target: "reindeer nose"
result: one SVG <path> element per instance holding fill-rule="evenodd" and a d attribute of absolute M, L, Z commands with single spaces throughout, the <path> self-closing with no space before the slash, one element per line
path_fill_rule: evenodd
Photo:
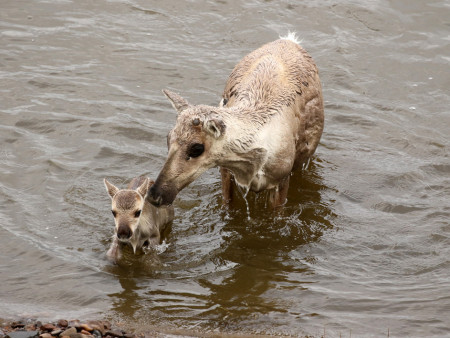
<path fill-rule="evenodd" d="M 122 240 L 128 239 L 132 236 L 132 232 L 130 228 L 126 225 L 120 225 L 117 232 L 117 237 L 120 239 L 124 239 Z"/>
<path fill-rule="evenodd" d="M 148 191 L 146 197 L 147 201 L 157 207 L 160 207 L 164 205 L 168 205 L 172 204 L 179 191 L 178 190 L 175 185 L 170 182 L 163 185 L 159 184 L 158 180 L 161 178 L 158 178 Z"/>
<path fill-rule="evenodd" d="M 157 207 L 161 206 L 162 202 L 162 198 L 163 197 L 159 196 L 155 199 L 152 199 L 151 203 L 155 206 Z"/>
<path fill-rule="evenodd" d="M 159 207 L 160 206 L 162 201 L 162 197 L 156 190 L 156 189 L 155 185 L 153 185 L 147 194 L 147 200 L 152 204 L 157 207 Z"/>

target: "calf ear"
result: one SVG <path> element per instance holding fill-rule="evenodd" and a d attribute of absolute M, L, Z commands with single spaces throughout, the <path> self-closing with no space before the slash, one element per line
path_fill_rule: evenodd
<path fill-rule="evenodd" d="M 149 187 L 149 181 L 150 181 L 147 177 L 143 182 L 136 190 L 139 194 L 145 198 L 147 192 Z"/>
<path fill-rule="evenodd" d="M 111 200 L 114 196 L 119 190 L 119 189 L 108 181 L 107 181 L 105 177 L 104 182 L 105 186 L 107 191 L 111 198 Z"/>
<path fill-rule="evenodd" d="M 218 138 L 220 137 L 225 133 L 226 127 L 225 123 L 220 119 L 218 118 L 209 118 L 205 123 L 205 130 L 210 133 L 213 137 Z"/>
<path fill-rule="evenodd" d="M 172 105 L 177 111 L 179 113 L 188 108 L 190 105 L 187 100 L 186 100 L 179 95 L 175 93 L 165 89 L 164 88 L 163 92 L 170 101 L 171 101 Z"/>

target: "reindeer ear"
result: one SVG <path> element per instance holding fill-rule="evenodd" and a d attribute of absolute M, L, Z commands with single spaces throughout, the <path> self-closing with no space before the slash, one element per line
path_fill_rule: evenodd
<path fill-rule="evenodd" d="M 145 198 L 149 185 L 149 180 L 150 179 L 146 178 L 145 179 L 143 182 L 136 190 L 139 194 Z"/>
<path fill-rule="evenodd" d="M 177 111 L 179 113 L 181 112 L 190 106 L 190 105 L 187 100 L 186 100 L 179 95 L 175 93 L 165 89 L 164 88 L 163 92 L 170 101 L 171 101 L 172 105 Z"/>
<path fill-rule="evenodd" d="M 213 137 L 218 138 L 222 136 L 225 133 L 226 127 L 225 123 L 219 118 L 215 117 L 208 119 L 205 123 L 205 130 L 210 133 Z"/>
<path fill-rule="evenodd" d="M 119 190 L 119 189 L 108 181 L 107 181 L 105 177 L 104 182 L 105 186 L 107 191 L 111 198 L 111 200 L 114 196 Z"/>

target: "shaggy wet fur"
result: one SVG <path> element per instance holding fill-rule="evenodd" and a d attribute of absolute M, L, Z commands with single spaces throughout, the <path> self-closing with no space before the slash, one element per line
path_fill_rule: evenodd
<path fill-rule="evenodd" d="M 270 190 L 270 203 L 275 207 L 284 203 L 286 198 L 290 173 L 306 163 L 317 148 L 324 126 L 324 117 L 322 93 L 317 67 L 307 52 L 291 39 L 280 39 L 265 45 L 244 57 L 234 68 L 226 84 L 221 102 L 218 108 L 204 105 L 191 105 L 179 95 L 168 91 L 163 91 L 179 113 L 174 127 L 168 137 L 169 154 L 165 164 L 147 197 L 150 202 L 156 205 L 170 204 L 179 192 L 210 167 L 221 166 L 223 195 L 225 204 L 230 201 L 233 182 L 249 190 L 255 191 Z M 191 156 L 193 147 L 199 144 L 204 146 L 204 154 Z"/>

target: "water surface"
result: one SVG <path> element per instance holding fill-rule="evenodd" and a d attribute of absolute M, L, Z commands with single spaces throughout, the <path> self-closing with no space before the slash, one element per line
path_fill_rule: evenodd
<path fill-rule="evenodd" d="M 448 1 L 239 1 L 235 0 L 215 1 L 5 1 L 1 3 L 0 20 L 0 317 L 31 316 L 50 319 L 98 316 L 125 321 L 138 330 L 153 326 L 191 330 L 272 334 L 347 336 L 450 336 L 450 209 L 449 112 L 450 8 Z M 281 213 L 267 211 L 261 198 L 248 194 L 250 220 L 242 197 L 231 211 L 222 210 L 218 169 L 210 170 L 181 193 L 175 203 L 176 218 L 164 235 L 165 243 L 155 252 L 133 256 L 129 250 L 119 265 L 110 265 L 105 258 L 113 230 L 110 201 L 102 182 L 104 176 L 123 188 L 133 176 L 145 174 L 155 178 L 166 158 L 166 136 L 177 116 L 161 91 L 164 87 L 178 92 L 194 103 L 217 104 L 230 70 L 245 54 L 289 31 L 296 31 L 319 67 L 324 91 L 326 123 L 322 140 L 308 170 L 292 176 L 287 205 Z"/>

